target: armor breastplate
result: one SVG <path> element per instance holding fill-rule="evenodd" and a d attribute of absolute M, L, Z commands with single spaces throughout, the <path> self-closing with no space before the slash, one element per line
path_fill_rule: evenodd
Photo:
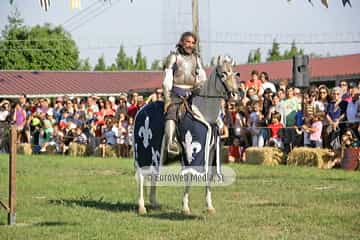
<path fill-rule="evenodd" d="M 176 85 L 184 85 L 193 86 L 196 82 L 196 65 L 197 67 L 196 57 L 193 55 L 177 55 L 177 59 L 175 64 L 174 79 L 173 83 Z"/>

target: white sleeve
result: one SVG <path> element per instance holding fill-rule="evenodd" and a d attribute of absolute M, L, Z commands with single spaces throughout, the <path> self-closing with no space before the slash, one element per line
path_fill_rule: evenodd
<path fill-rule="evenodd" d="M 171 69 L 165 69 L 164 74 L 163 84 L 162 84 L 164 91 L 169 92 L 170 92 L 173 86 L 173 70 Z"/>
<path fill-rule="evenodd" d="M 176 62 L 176 55 L 174 54 L 172 54 L 168 57 L 166 67 L 164 71 L 164 77 L 162 85 L 165 99 L 170 97 L 170 93 L 172 89 L 173 85 L 173 67 Z"/>

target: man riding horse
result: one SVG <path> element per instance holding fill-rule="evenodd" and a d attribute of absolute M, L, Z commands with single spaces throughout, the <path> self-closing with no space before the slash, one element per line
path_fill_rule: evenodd
<path fill-rule="evenodd" d="M 196 45 L 197 39 L 196 35 L 191 32 L 184 32 L 176 46 L 176 51 L 172 53 L 168 56 L 163 83 L 163 88 L 165 104 L 164 103 L 165 119 L 165 132 L 164 136 L 167 144 L 166 149 L 167 153 L 173 156 L 179 154 L 179 146 L 176 138 L 177 118 L 180 110 L 180 106 L 191 104 L 191 99 L 195 92 L 198 91 L 206 80 L 206 74 L 201 63 L 195 47 Z"/>

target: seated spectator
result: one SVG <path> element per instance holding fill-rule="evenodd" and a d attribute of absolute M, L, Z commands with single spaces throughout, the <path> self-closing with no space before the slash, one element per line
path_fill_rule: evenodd
<path fill-rule="evenodd" d="M 80 144 L 84 144 L 84 145 L 88 143 L 87 138 L 87 136 L 85 135 L 80 127 L 77 127 L 75 130 L 74 140 L 73 142 Z"/>
<path fill-rule="evenodd" d="M 229 163 L 240 162 L 244 162 L 246 158 L 245 154 L 246 148 L 245 141 L 241 141 L 239 138 L 235 137 L 233 140 L 233 141 L 232 145 L 229 146 L 228 151 L 228 161 Z"/>

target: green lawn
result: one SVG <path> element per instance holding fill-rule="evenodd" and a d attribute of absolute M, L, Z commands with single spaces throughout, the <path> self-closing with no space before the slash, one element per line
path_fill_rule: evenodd
<path fill-rule="evenodd" d="M 204 189 L 200 187 L 192 188 L 190 199 L 190 205 L 194 216 L 185 216 L 181 214 L 182 187 L 159 187 L 158 198 L 163 208 L 159 210 L 150 210 L 147 216 L 140 216 L 136 214 L 137 191 L 132 160 L 126 159 L 77 158 L 53 156 L 18 156 L 17 167 L 17 225 L 13 227 L 6 226 L 7 215 L 4 210 L 0 210 L 0 240 L 11 239 L 87 239 L 243 239 L 360 239 L 360 172 L 346 172 L 342 170 L 321 170 L 314 168 L 288 167 L 284 166 L 270 167 L 247 165 L 230 165 L 237 174 L 236 182 L 228 187 L 217 187 L 213 189 L 213 201 L 217 211 L 216 215 L 206 215 L 205 211 Z M 7 194 L 7 155 L 0 155 L 0 197 L 3 201 Z"/>

